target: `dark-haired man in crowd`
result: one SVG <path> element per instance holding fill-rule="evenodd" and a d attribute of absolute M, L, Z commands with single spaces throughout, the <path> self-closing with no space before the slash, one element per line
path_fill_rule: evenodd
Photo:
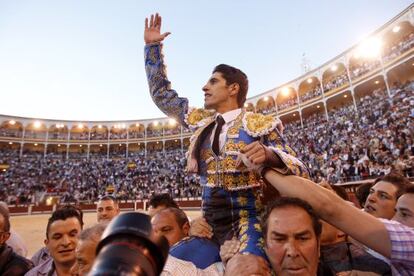
<path fill-rule="evenodd" d="M 117 200 L 114 196 L 108 195 L 99 198 L 97 205 L 97 221 L 100 222 L 108 222 L 112 220 L 115 216 L 119 215 L 120 211 L 119 206 Z"/>
<path fill-rule="evenodd" d="M 45 246 L 40 249 L 32 256 L 31 261 L 33 262 L 34 266 L 38 266 L 44 262 L 48 261 L 51 258 L 47 247 Z M 79 219 L 81 223 L 81 228 L 83 228 L 83 214 L 82 210 L 78 207 L 73 205 L 64 205 L 59 208 L 60 209 L 69 209 L 73 210 L 78 213 Z"/>
<path fill-rule="evenodd" d="M 157 14 L 146 20 L 144 35 L 145 44 L 145 64 L 150 93 L 156 105 L 167 115 L 174 118 L 182 125 L 195 131 L 190 141 L 187 159 L 187 172 L 199 174 L 202 188 L 203 216 L 213 231 L 212 239 L 219 244 L 233 237 L 241 240 L 241 253 L 251 254 L 266 258 L 263 248 L 263 238 L 260 227 L 259 218 L 263 204 L 261 196 L 263 184 L 261 176 L 246 168 L 246 163 L 258 166 L 271 167 L 285 174 L 294 174 L 308 177 L 308 171 L 301 161 L 296 158 L 294 152 L 283 139 L 280 133 L 283 129 L 281 122 L 274 117 L 248 112 L 243 108 L 247 96 L 248 86 L 248 78 L 240 69 L 224 64 L 216 65 L 211 76 L 202 89 L 204 94 L 204 109 L 189 109 L 188 99 L 179 97 L 176 91 L 171 88 L 171 84 L 167 77 L 162 52 L 162 42 L 169 33 L 161 33 L 161 17 Z"/>
<path fill-rule="evenodd" d="M 56 276 L 70 275 L 70 270 L 75 262 L 75 250 L 78 242 L 78 238 L 82 228 L 82 222 L 79 213 L 79 211 L 73 208 L 62 208 L 53 212 L 47 223 L 45 244 L 51 257 L 51 258 L 29 271 L 26 275 L 30 276 L 47 275 L 58 275 Z"/>
<path fill-rule="evenodd" d="M 407 178 L 395 173 L 390 173 L 390 174 L 380 177 L 375 180 L 374 184 L 371 188 L 365 204 L 363 209 L 368 213 L 378 218 L 391 219 L 394 217 L 396 209 L 395 207 L 400 196 L 404 194 L 406 189 L 411 185 Z"/>
<path fill-rule="evenodd" d="M 414 228 L 414 185 L 410 185 L 407 189 L 406 187 L 405 193 L 399 197 L 399 198 L 396 205 L 396 212 L 393 218 L 393 220 L 400 222 L 400 223 L 408 226 Z"/>
<path fill-rule="evenodd" d="M 0 275 L 23 275 L 33 267 L 32 262 L 19 255 L 15 253 L 11 247 L 6 244 L 6 242 L 10 236 L 10 222 L 8 210 L 7 210 L 2 206 L 0 206 Z"/>
<path fill-rule="evenodd" d="M 152 217 L 159 211 L 166 208 L 179 208 L 178 204 L 177 204 L 171 196 L 167 193 L 162 193 L 160 194 L 153 194 L 149 200 L 148 203 L 148 214 L 151 218 Z"/>

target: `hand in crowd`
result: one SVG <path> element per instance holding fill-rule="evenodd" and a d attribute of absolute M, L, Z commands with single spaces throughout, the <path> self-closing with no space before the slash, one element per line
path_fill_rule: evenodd
<path fill-rule="evenodd" d="M 233 238 L 233 239 L 225 241 L 224 243 L 220 248 L 220 256 L 223 263 L 227 263 L 227 261 L 237 254 L 239 250 L 241 244 L 239 240 L 235 238 Z"/>
<path fill-rule="evenodd" d="M 212 227 L 208 224 L 204 217 L 199 217 L 191 221 L 190 226 L 190 233 L 189 231 L 190 236 L 195 236 L 203 238 L 207 238 L 211 239 L 213 236 L 213 231 Z"/>
<path fill-rule="evenodd" d="M 229 260 L 226 266 L 225 272 L 225 276 L 231 276 L 235 275 L 242 276 L 251 276 L 253 275 L 270 276 L 271 272 L 268 263 L 262 258 L 251 254 L 247 255 L 240 254 L 236 254 L 234 257 Z"/>

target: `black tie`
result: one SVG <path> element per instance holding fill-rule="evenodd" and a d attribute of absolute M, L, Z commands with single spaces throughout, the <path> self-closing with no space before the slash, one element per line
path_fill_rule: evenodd
<path fill-rule="evenodd" d="M 212 147 L 213 151 L 216 155 L 219 155 L 220 150 L 219 145 L 219 138 L 222 128 L 222 127 L 225 123 L 225 121 L 222 116 L 218 115 L 216 118 L 216 129 L 214 134 L 214 138 Z"/>

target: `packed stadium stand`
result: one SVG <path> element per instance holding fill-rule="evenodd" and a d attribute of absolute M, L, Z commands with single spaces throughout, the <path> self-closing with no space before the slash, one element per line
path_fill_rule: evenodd
<path fill-rule="evenodd" d="M 408 177 L 414 177 L 414 20 L 410 7 L 372 34 L 369 38 L 315 69 L 281 86 L 248 99 L 245 105 L 246 110 L 277 116 L 285 124 L 284 137 L 308 166 L 317 181 L 324 178 L 332 183 L 345 184 L 373 178 L 396 169 Z M 12 204 L 42 203 L 48 195 L 58 196 L 62 202 L 94 201 L 99 195 L 113 191 L 122 199 L 143 200 L 155 192 L 167 192 L 178 198 L 195 198 L 201 196 L 197 177 L 184 172 L 186 160 L 185 155 L 191 133 L 169 118 L 146 120 L 84 122 L 19 117 L 0 114 L 0 199 Z"/>

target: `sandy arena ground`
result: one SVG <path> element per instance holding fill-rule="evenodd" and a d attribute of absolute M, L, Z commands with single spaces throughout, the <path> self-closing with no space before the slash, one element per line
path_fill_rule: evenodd
<path fill-rule="evenodd" d="M 46 229 L 47 221 L 51 214 L 37 214 L 39 215 L 24 216 L 26 215 L 18 216 L 11 216 L 11 227 L 22 236 L 23 240 L 25 241 L 28 248 L 28 259 L 39 249 L 44 246 L 45 233 Z M 96 221 L 96 213 L 92 212 L 87 212 L 89 213 L 84 213 L 84 228 L 92 226 Z M 186 213 L 190 218 L 194 218 L 200 216 L 200 211 L 186 211 Z"/>

